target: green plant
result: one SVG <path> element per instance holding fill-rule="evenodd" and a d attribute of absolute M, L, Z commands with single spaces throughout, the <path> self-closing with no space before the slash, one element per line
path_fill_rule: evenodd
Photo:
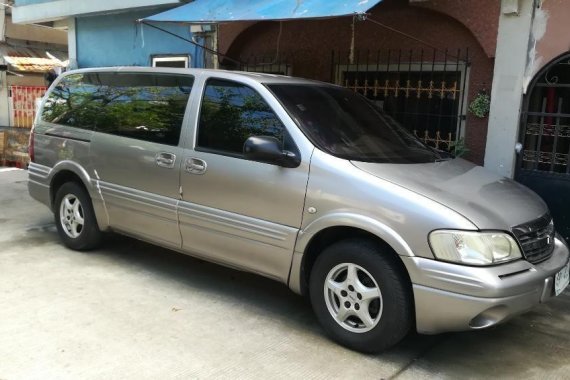
<path fill-rule="evenodd" d="M 449 152 L 453 154 L 456 157 L 461 157 L 468 153 L 470 151 L 467 146 L 464 138 L 461 138 L 456 141 L 451 143 L 449 147 Z"/>
<path fill-rule="evenodd" d="M 491 100 L 490 97 L 485 90 L 481 91 L 478 94 L 469 105 L 469 111 L 475 116 L 480 118 L 484 118 L 488 116 L 490 109 Z"/>

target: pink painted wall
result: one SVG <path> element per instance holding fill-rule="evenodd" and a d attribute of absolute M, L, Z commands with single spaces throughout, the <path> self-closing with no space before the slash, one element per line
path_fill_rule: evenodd
<path fill-rule="evenodd" d="M 554 58 L 562 54 L 570 51 L 570 1 L 566 0 L 543 0 L 542 11 L 546 12 L 546 30 L 544 36 L 537 42 L 536 51 L 537 66 L 535 68 L 535 72 L 537 72 Z M 539 19 L 534 22 L 542 22 Z"/>

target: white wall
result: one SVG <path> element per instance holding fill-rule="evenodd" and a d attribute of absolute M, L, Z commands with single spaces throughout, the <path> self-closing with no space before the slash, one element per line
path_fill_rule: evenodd
<path fill-rule="evenodd" d="M 0 5 L 0 42 L 5 41 L 5 28 L 6 16 L 5 7 L 2 5 Z"/>
<path fill-rule="evenodd" d="M 77 45 L 76 24 L 76 20 L 73 16 L 67 19 L 68 30 L 67 28 L 68 47 L 69 69 L 78 69 L 77 50 Z"/>
<path fill-rule="evenodd" d="M 7 16 L 6 21 L 6 37 L 14 39 L 34 41 L 66 45 L 67 43 L 67 34 L 65 31 L 47 27 L 32 25 L 23 25 L 13 24 L 11 18 Z"/>
<path fill-rule="evenodd" d="M 7 88 L 6 71 L 0 71 L 0 126 L 5 126 L 9 125 L 9 120 L 8 99 Z M 5 40 L 4 32 L 5 28 L 5 8 L 2 6 L 0 6 L 0 43 Z M 0 57 L 0 64 L 4 64 L 4 61 L 2 57 Z"/>
<path fill-rule="evenodd" d="M 485 156 L 485 167 L 507 177 L 513 177 L 516 159 L 515 146 L 518 141 L 519 124 L 525 81 L 525 73 L 528 62 L 532 26 L 534 15 L 534 0 L 520 0 L 520 6 L 518 14 L 501 12 L 499 27 L 492 91 L 492 96 Z M 504 5 L 513 5 L 513 0 L 502 0 Z"/>
<path fill-rule="evenodd" d="M 161 5 L 169 5 L 184 4 L 177 0 L 78 0 L 56 0 L 19 6 L 14 7 L 12 11 L 12 18 L 15 23 L 36 23 L 61 19 L 73 16 L 85 15 L 117 11 L 135 8 L 156 6 Z"/>
<path fill-rule="evenodd" d="M 6 75 L 6 71 L 0 71 L 0 126 L 9 126 L 9 118 L 8 97 L 8 87 Z"/>

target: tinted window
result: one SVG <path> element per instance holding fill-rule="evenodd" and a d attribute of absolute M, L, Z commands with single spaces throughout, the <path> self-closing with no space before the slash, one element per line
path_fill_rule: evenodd
<path fill-rule="evenodd" d="M 82 128 L 164 144 L 178 145 L 184 113 L 193 82 L 193 77 L 176 75 L 139 73 L 83 73 L 69 75 L 63 79 L 49 96 L 42 112 L 42 118 L 50 122 Z"/>
<path fill-rule="evenodd" d="M 433 162 L 442 158 L 439 154 L 426 146 L 394 120 L 361 95 L 340 87 L 329 85 L 270 85 L 268 86 L 297 122 L 307 136 L 318 148 L 335 156 L 351 160 L 371 162 L 414 163 Z"/>
<path fill-rule="evenodd" d="M 284 126 L 269 106 L 259 94 L 249 87 L 238 83 L 216 79 L 207 81 L 201 108 L 197 146 L 201 147 L 236 154 L 242 154 L 245 141 L 252 136 L 272 136 L 282 142 L 284 149 L 286 148 Z"/>
<path fill-rule="evenodd" d="M 49 122 L 86 129 L 94 129 L 95 116 L 94 109 L 88 105 L 91 96 L 96 90 L 90 85 L 83 82 L 83 74 L 74 74 L 66 76 L 62 79 L 49 95 L 44 105 L 42 112 L 42 119 Z"/>

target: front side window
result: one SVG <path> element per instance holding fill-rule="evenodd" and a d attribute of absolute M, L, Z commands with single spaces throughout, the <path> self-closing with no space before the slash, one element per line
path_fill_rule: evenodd
<path fill-rule="evenodd" d="M 197 145 L 198 147 L 234 155 L 242 155 L 244 142 L 251 136 L 268 136 L 277 138 L 285 149 L 288 144 L 284 126 L 264 99 L 253 89 L 245 85 L 230 81 L 215 79 L 210 79 L 206 84 L 201 107 L 199 125 Z"/>
<path fill-rule="evenodd" d="M 90 129 L 101 132 L 169 145 L 178 145 L 182 124 L 186 107 L 193 83 L 193 78 L 189 76 L 160 74 L 138 73 L 91 72 L 66 76 L 49 96 L 42 114 L 43 120 L 54 123 L 76 127 Z"/>
<path fill-rule="evenodd" d="M 437 152 L 426 146 L 394 120 L 364 97 L 349 90 L 332 85 L 296 84 L 271 84 L 267 86 L 281 102 L 309 139 L 321 150 L 338 157 L 357 161 L 387 163 L 424 163 L 437 161 L 442 158 Z"/>

